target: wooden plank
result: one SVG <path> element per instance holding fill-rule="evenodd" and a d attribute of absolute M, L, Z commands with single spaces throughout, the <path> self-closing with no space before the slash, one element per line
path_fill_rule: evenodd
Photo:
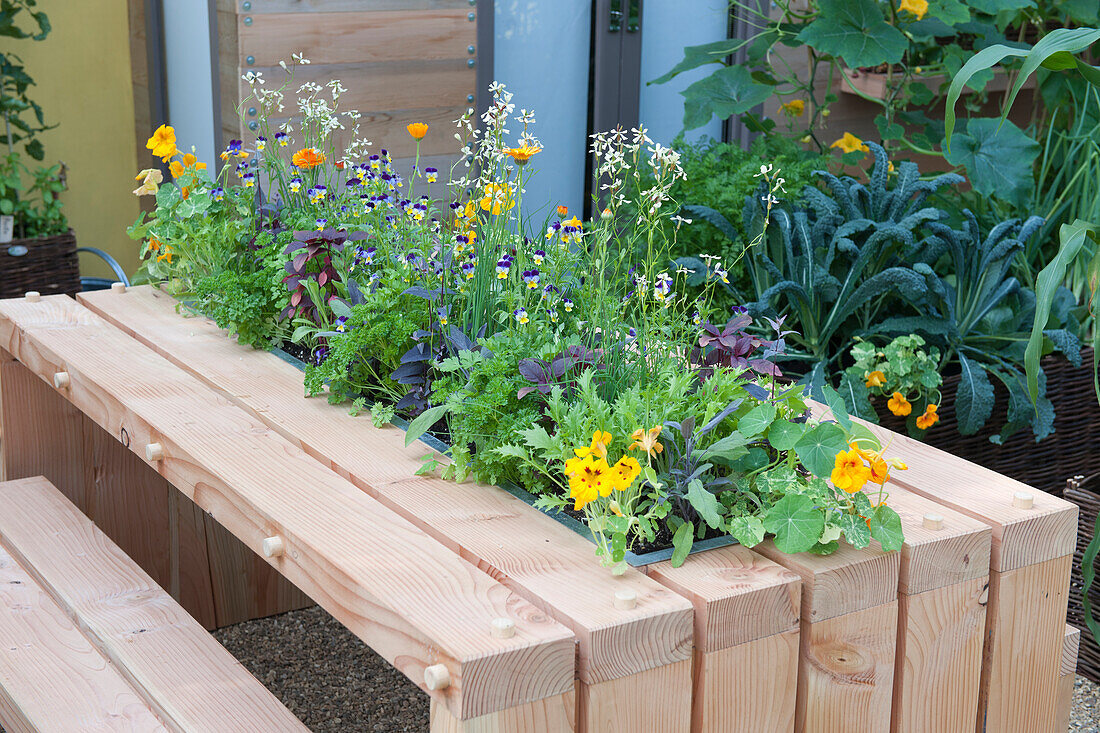
<path fill-rule="evenodd" d="M 0 545 L 0 724 L 11 733 L 68 733 L 72 731 L 162 731 L 167 730 L 138 694 L 81 632 L 72 621 L 4 547 Z"/>
<path fill-rule="evenodd" d="M 83 511 L 89 512 L 83 463 L 83 419 L 79 411 L 57 394 L 51 379 L 46 384 L 19 362 L 3 359 L 0 363 L 0 420 L 3 436 L 0 479 L 5 480 L 41 475 L 46 477 Z"/>
<path fill-rule="evenodd" d="M 249 732 L 257 730 L 302 731 L 307 730 L 284 706 L 101 531 L 41 477 L 0 484 L 0 500 L 8 508 L 0 519 L 0 541 L 133 687 L 173 730 L 208 730 Z"/>
<path fill-rule="evenodd" d="M 690 556 L 679 569 L 667 561 L 646 567 L 649 576 L 692 601 L 694 607 L 695 639 L 693 661 L 692 731 L 790 731 L 794 722 L 801 582 L 798 575 L 746 548 L 735 545 Z"/>
<path fill-rule="evenodd" d="M 649 670 L 635 675 L 591 684 L 579 681 L 577 695 L 579 730 L 592 732 L 629 731 L 686 731 L 690 729 L 691 684 L 692 666 L 691 659 Z M 645 695 L 654 696 L 656 700 L 646 700 Z"/>
<path fill-rule="evenodd" d="M 986 634 L 978 726 L 984 722 L 986 731 L 1019 731 L 1024 732 L 1054 730 L 1060 715 L 1057 690 L 1062 662 L 1065 617 L 1072 556 L 1066 556 L 1005 572 L 991 572 Z"/>
<path fill-rule="evenodd" d="M 890 726 L 898 605 L 896 601 L 812 623 L 803 619 L 801 633 L 801 654 L 798 683 L 795 730 L 806 733 L 835 733 L 839 731 L 859 731 L 863 733 L 886 733 Z"/>
<path fill-rule="evenodd" d="M 900 555 L 898 631 L 891 730 L 897 733 L 949 733 L 972 731 L 978 710 L 992 531 L 989 526 L 899 487 L 889 487 L 888 503 L 901 517 L 905 541 Z"/>
<path fill-rule="evenodd" d="M 401 430 L 379 429 L 320 398 L 302 400 L 301 372 L 272 354 L 243 348 L 231 341 L 208 318 L 181 318 L 171 297 L 147 286 L 112 294 L 86 293 L 82 302 L 195 376 L 333 469 L 410 520 L 572 629 L 578 637 L 578 679 L 592 685 L 689 659 L 692 634 L 691 603 L 633 569 L 615 578 L 596 561 L 592 544 L 500 489 L 471 483 L 458 484 L 431 477 L 413 477 L 428 449 L 420 442 L 406 448 Z M 635 610 L 614 609 L 613 595 L 620 587 L 634 591 L 638 600 Z M 654 703 L 640 688 L 635 701 L 641 708 Z"/>
<path fill-rule="evenodd" d="M 65 395 L 86 414 L 115 432 L 125 427 L 137 451 L 154 442 L 162 446 L 161 474 L 258 553 L 265 537 L 279 536 L 286 550 L 270 562 L 418 685 L 427 688 L 423 670 L 440 663 L 447 668 L 452 684 L 432 694 L 445 701 L 454 716 L 465 719 L 564 693 L 572 686 L 574 651 L 572 634 L 359 490 L 171 364 L 66 297 L 46 297 L 34 304 L 22 299 L 0 301 L 0 348 L 5 348 L 41 376 L 67 370 L 72 382 Z M 509 639 L 495 638 L 490 631 L 493 618 L 511 617 L 517 632 Z"/>
<path fill-rule="evenodd" d="M 181 492 L 173 491 L 169 499 L 171 540 L 172 546 L 171 561 L 172 561 L 170 594 L 207 630 L 217 629 L 217 623 L 205 524 L 206 513 Z"/>
<path fill-rule="evenodd" d="M 280 60 L 290 63 L 293 54 L 302 54 L 314 64 L 358 63 L 368 61 L 467 59 L 467 46 L 476 43 L 476 23 L 468 20 L 468 9 L 406 11 L 402 10 L 337 13 L 318 12 L 306 16 L 296 13 L 254 15 L 252 25 L 238 24 L 239 67 L 246 69 L 245 57 L 253 56 L 257 67 L 277 67 Z"/>
<path fill-rule="evenodd" d="M 1067 624 L 1063 640 L 1063 653 L 1058 684 L 1058 706 L 1059 718 L 1055 729 L 1056 733 L 1062 733 L 1069 729 L 1073 702 L 1076 673 L 1076 668 L 1080 642 L 1081 630 Z"/>
<path fill-rule="evenodd" d="M 224 7 L 232 12 L 255 15 L 272 13 L 313 12 L 352 12 L 390 10 L 416 11 L 421 10 L 439 10 L 443 9 L 468 11 L 473 10 L 467 0 L 265 0 L 255 4 L 245 13 L 234 0 L 219 0 L 219 7 Z"/>
<path fill-rule="evenodd" d="M 790 733 L 794 730 L 799 656 L 799 631 L 795 629 L 705 654 L 696 650 L 695 666 L 692 731 L 708 733 Z"/>
<path fill-rule="evenodd" d="M 457 719 L 443 706 L 433 699 L 430 706 L 430 722 L 429 733 L 512 733 L 518 731 L 525 733 L 571 733 L 575 728 L 576 707 L 575 692 L 571 691 L 558 696 L 546 698 L 516 707 L 464 721 Z"/>

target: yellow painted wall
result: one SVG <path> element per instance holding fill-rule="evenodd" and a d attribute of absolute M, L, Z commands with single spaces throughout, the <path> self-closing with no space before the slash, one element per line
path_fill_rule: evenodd
<path fill-rule="evenodd" d="M 127 0 L 40 0 L 37 8 L 47 13 L 54 30 L 43 42 L 2 40 L 6 47 L 20 55 L 37 86 L 33 88 L 33 96 L 42 106 L 48 123 L 59 126 L 43 134 L 47 162 L 62 161 L 67 165 L 69 190 L 63 194 L 64 209 L 80 246 L 96 246 L 110 252 L 131 275 L 138 265 L 138 246 L 125 235 L 125 228 L 137 218 L 140 204 L 132 194 L 137 166 L 134 136 L 134 109 L 131 74 L 128 10 Z M 109 271 L 88 255 L 81 255 L 83 274 L 108 275 Z"/>

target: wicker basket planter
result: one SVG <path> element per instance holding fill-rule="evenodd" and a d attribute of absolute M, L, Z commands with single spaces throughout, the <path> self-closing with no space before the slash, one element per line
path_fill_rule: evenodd
<path fill-rule="evenodd" d="M 44 295 L 57 294 L 76 295 L 81 289 L 76 239 L 74 233 L 70 230 L 57 236 L 15 240 L 0 245 L 0 298 L 21 297 L 26 291 L 37 291 Z"/>
<path fill-rule="evenodd" d="M 1097 517 L 1100 512 L 1100 474 L 1092 474 L 1086 478 L 1078 477 L 1068 480 L 1063 497 L 1077 504 L 1080 510 L 1076 550 L 1074 554 L 1067 615 L 1067 622 L 1082 630 L 1076 672 L 1100 683 L 1100 645 L 1087 629 L 1082 601 L 1083 597 L 1082 561 L 1085 549 L 1094 537 Z M 1095 614 L 1100 610 L 1100 583 L 1095 583 L 1090 590 L 1089 598 Z"/>
<path fill-rule="evenodd" d="M 1037 444 L 1030 429 L 1019 430 L 1000 446 L 989 441 L 990 437 L 998 434 L 1005 421 L 1007 406 L 1007 392 L 998 381 L 994 385 L 996 403 L 992 414 L 985 427 L 973 435 L 961 435 L 958 431 L 953 399 L 959 382 L 958 375 L 946 376 L 941 389 L 944 399 L 938 413 L 942 420 L 925 435 L 925 442 L 1049 493 L 1061 496 L 1067 478 L 1077 475 L 1089 476 L 1100 471 L 1100 451 L 1095 450 L 1100 441 L 1100 406 L 1094 392 L 1091 365 L 1093 353 L 1090 348 L 1082 351 L 1082 368 L 1076 368 L 1063 358 L 1045 358 L 1042 363 L 1047 379 L 1047 391 L 1055 410 L 1054 433 Z M 906 433 L 905 420 L 891 415 L 884 405 L 876 405 L 882 426 L 901 433 Z"/>

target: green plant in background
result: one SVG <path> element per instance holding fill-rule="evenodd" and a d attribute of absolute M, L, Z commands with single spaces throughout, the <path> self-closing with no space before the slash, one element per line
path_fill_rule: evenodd
<path fill-rule="evenodd" d="M 849 352 L 853 364 L 845 370 L 840 382 L 839 392 L 858 416 L 878 422 L 871 398 L 877 398 L 888 403 L 888 409 L 899 417 L 906 417 L 911 435 L 918 435 L 938 421 L 937 408 L 941 401 L 939 388 L 943 381 L 939 372 L 941 356 L 939 350 L 933 347 L 925 349 L 926 341 L 916 334 L 895 337 L 881 349 L 871 342 L 858 339 Z"/>
<path fill-rule="evenodd" d="M 27 238 L 56 235 L 67 231 L 67 222 L 62 212 L 59 196 L 66 188 L 64 166 L 60 164 L 30 169 L 22 160 L 23 153 L 35 161 L 43 161 L 45 153 L 39 134 L 48 129 L 41 106 L 27 94 L 34 81 L 27 72 L 19 56 L 9 51 L 1 51 L 0 56 L 0 114 L 3 118 L 3 128 L 0 132 L 0 143 L 6 147 L 6 152 L 0 160 L 0 215 L 13 217 L 15 238 Z M 37 5 L 36 0 L 0 0 L 0 38 L 44 40 L 51 29 L 47 15 L 34 9 Z M 29 18 L 27 25 L 20 22 Z"/>

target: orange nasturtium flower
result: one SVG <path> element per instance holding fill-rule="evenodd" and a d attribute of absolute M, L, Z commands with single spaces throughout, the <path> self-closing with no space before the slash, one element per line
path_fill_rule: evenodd
<path fill-rule="evenodd" d="M 207 168 L 205 163 L 198 162 L 197 157 L 191 153 L 184 153 L 180 161 L 172 161 L 169 166 L 173 177 L 180 177 L 184 171 L 189 168 L 193 168 L 196 170 L 202 170 Z"/>
<path fill-rule="evenodd" d="M 849 132 L 845 132 L 841 138 L 833 142 L 830 146 L 832 148 L 839 148 L 845 153 L 851 153 L 860 150 L 866 153 L 870 151 L 869 147 L 859 138 Z"/>
<path fill-rule="evenodd" d="M 925 430 L 933 426 L 940 419 L 937 413 L 938 406 L 935 404 L 928 404 L 924 413 L 916 418 L 916 425 L 918 429 Z"/>
<path fill-rule="evenodd" d="M 796 99 L 780 105 L 780 110 L 789 116 L 794 117 L 799 117 L 804 113 L 805 105 L 804 100 Z"/>
<path fill-rule="evenodd" d="M 865 383 L 867 388 L 871 388 L 884 386 L 886 382 L 884 373 L 878 369 L 869 373 Z"/>
<path fill-rule="evenodd" d="M 607 456 L 607 446 L 611 443 L 612 437 L 610 433 L 598 430 L 593 433 L 591 445 L 587 447 L 575 448 L 574 452 L 577 457 L 583 459 L 591 456 L 600 459 L 605 459 Z"/>
<path fill-rule="evenodd" d="M 846 451 L 841 451 L 836 454 L 834 467 L 830 478 L 836 487 L 848 493 L 855 493 L 861 490 L 866 483 L 872 476 L 872 470 L 865 465 L 862 457 L 857 449 Z"/>
<path fill-rule="evenodd" d="M 524 144 L 523 146 L 514 148 L 507 148 L 502 151 L 506 154 L 510 156 L 517 164 L 522 165 L 526 164 L 531 158 L 543 149 L 539 147 L 532 147 Z"/>
<path fill-rule="evenodd" d="M 167 261 L 170 265 L 174 256 L 175 256 L 170 246 L 170 245 L 165 244 L 161 253 L 157 257 L 157 261 Z"/>
<path fill-rule="evenodd" d="M 414 139 L 418 141 L 424 138 L 428 130 L 428 125 L 425 123 L 418 122 L 407 125 L 407 130 Z"/>
<path fill-rule="evenodd" d="M 315 148 L 304 148 L 293 154 L 292 161 L 295 166 L 301 169 L 307 169 L 315 167 L 325 162 L 325 155 L 320 151 Z"/>
<path fill-rule="evenodd" d="M 147 141 L 147 149 L 151 150 L 154 156 L 161 157 L 162 161 L 167 161 L 178 152 L 176 145 L 176 138 L 174 128 L 168 125 L 162 124 Z"/>
<path fill-rule="evenodd" d="M 895 416 L 902 417 L 908 416 L 912 410 L 912 404 L 899 392 L 894 392 L 887 404 L 888 408 Z"/>
<path fill-rule="evenodd" d="M 662 425 L 657 425 L 647 431 L 641 428 L 637 429 L 632 433 L 631 437 L 634 442 L 629 446 L 629 450 L 633 450 L 640 449 L 645 451 L 649 456 L 654 457 L 663 451 L 663 446 L 658 439 L 662 430 Z"/>

